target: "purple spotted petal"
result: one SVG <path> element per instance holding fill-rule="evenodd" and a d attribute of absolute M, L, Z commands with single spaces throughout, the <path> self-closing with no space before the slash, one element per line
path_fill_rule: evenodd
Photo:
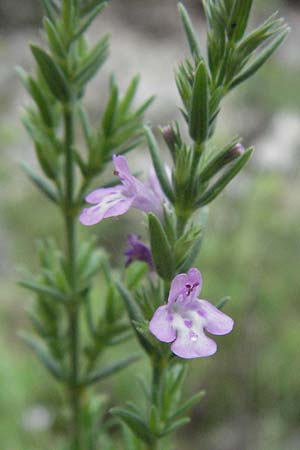
<path fill-rule="evenodd" d="M 87 203 L 95 204 L 100 203 L 103 199 L 109 195 L 122 192 L 125 188 L 121 185 L 118 185 L 120 186 L 116 186 L 107 188 L 100 188 L 96 189 L 87 195 L 85 199 Z"/>
<path fill-rule="evenodd" d="M 198 331 L 191 330 L 187 327 L 181 329 L 177 332 L 177 336 L 176 340 L 172 343 L 171 348 L 172 352 L 178 356 L 185 359 L 191 359 L 201 357 L 207 357 L 212 355 L 217 351 L 217 346 L 215 342 L 211 339 L 207 337 L 201 329 L 197 330 Z"/>
<path fill-rule="evenodd" d="M 173 341 L 176 337 L 176 333 L 172 327 L 172 317 L 168 309 L 167 305 L 159 307 L 156 311 L 149 324 L 149 329 L 154 336 L 161 341 L 169 343 Z"/>
<path fill-rule="evenodd" d="M 120 179 L 126 189 L 127 189 L 128 195 L 134 195 L 136 194 L 138 190 L 139 184 L 143 185 L 142 184 L 137 178 L 132 175 L 128 165 L 125 157 L 121 155 L 118 156 L 116 155 L 113 156 L 113 161 L 115 169 L 115 173 Z"/>
<path fill-rule="evenodd" d="M 127 162 L 125 157 L 121 155 L 113 155 L 113 161 L 115 169 L 121 176 L 123 175 L 128 176 L 132 176 Z"/>
<path fill-rule="evenodd" d="M 198 314 L 205 319 L 205 323 L 204 328 L 209 332 L 215 335 L 222 335 L 230 333 L 233 329 L 234 323 L 233 319 L 228 316 L 218 309 L 212 304 L 205 300 L 197 300 L 198 306 L 199 304 L 198 310 Z"/>
<path fill-rule="evenodd" d="M 186 289 L 186 285 L 188 282 L 188 275 L 183 273 L 178 275 L 172 280 L 171 286 L 168 299 L 168 304 L 172 304 Z"/>
<path fill-rule="evenodd" d="M 184 295 L 184 297 L 189 297 L 187 301 L 191 301 L 196 298 L 202 286 L 202 277 L 200 271 L 195 268 L 191 268 L 187 274 L 183 273 L 178 275 L 173 279 L 170 290 L 168 301 L 171 305 L 175 300 L 177 300 L 180 295 Z"/>
<path fill-rule="evenodd" d="M 191 285 L 194 286 L 192 298 L 197 298 L 201 290 L 202 286 L 202 276 L 200 271 L 196 268 L 191 268 L 188 272 L 187 274 Z"/>

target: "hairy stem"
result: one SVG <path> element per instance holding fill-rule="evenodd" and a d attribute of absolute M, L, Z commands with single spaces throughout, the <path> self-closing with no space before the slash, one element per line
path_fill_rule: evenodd
<path fill-rule="evenodd" d="M 166 363 L 165 359 L 157 357 L 159 358 L 153 358 L 152 363 L 152 404 L 156 406 L 159 413 L 161 409 L 161 399 L 162 383 L 162 379 Z M 159 437 L 153 440 L 151 446 L 151 450 L 159 450 L 160 446 L 159 441 Z M 149 449 L 150 450 L 150 446 Z"/>
<path fill-rule="evenodd" d="M 76 296 L 76 232 L 74 216 L 74 164 L 73 155 L 74 133 L 74 123 L 73 102 L 64 106 L 65 149 L 65 207 L 64 211 L 66 228 L 67 250 L 67 260 L 69 281 L 72 294 L 72 300 L 69 307 L 69 340 L 70 362 L 70 399 L 72 414 L 72 425 L 71 429 L 72 435 L 72 439 L 71 450 L 80 450 L 80 390 L 78 389 L 79 359 L 79 344 L 80 340 L 79 331 L 79 308 Z"/>

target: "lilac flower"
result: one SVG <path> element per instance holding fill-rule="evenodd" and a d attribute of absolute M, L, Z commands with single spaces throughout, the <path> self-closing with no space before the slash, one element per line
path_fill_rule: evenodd
<path fill-rule="evenodd" d="M 122 184 L 113 187 L 96 189 L 85 198 L 87 202 L 95 205 L 83 210 L 79 218 L 81 223 L 88 226 L 93 225 L 108 217 L 118 216 L 126 213 L 131 208 L 136 208 L 146 212 L 153 212 L 160 217 L 163 211 L 162 206 L 164 199 L 157 189 L 153 189 L 153 179 L 149 185 L 142 182 L 132 175 L 127 164 L 125 156 L 118 156 L 114 155 L 113 160 L 115 168 L 115 174 L 119 177 Z"/>
<path fill-rule="evenodd" d="M 200 271 L 195 268 L 191 268 L 187 274 L 180 274 L 175 277 L 172 282 L 167 304 L 158 308 L 151 320 L 149 326 L 150 331 L 162 342 L 172 343 L 171 348 L 172 352 L 178 356 L 187 359 L 210 356 L 216 352 L 217 348 L 216 342 L 205 335 L 204 330 L 215 335 L 223 335 L 231 332 L 234 324 L 233 320 L 206 300 L 201 300 L 197 298 L 200 292 L 202 284 L 202 279 Z"/>
<path fill-rule="evenodd" d="M 142 242 L 138 236 L 134 234 L 129 234 L 127 240 L 130 247 L 126 249 L 124 253 L 126 257 L 125 267 L 127 267 L 134 261 L 142 261 L 148 264 L 150 270 L 154 270 L 154 265 L 150 248 Z"/>

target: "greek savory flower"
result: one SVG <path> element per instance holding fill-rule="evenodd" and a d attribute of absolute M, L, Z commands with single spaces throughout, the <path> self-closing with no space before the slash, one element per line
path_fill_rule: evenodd
<path fill-rule="evenodd" d="M 134 234 L 129 234 L 127 239 L 129 246 L 124 253 L 126 257 L 125 267 L 128 267 L 132 262 L 137 261 L 142 261 L 148 264 L 150 270 L 154 270 L 154 265 L 150 248 L 142 242 L 138 236 Z"/>
<path fill-rule="evenodd" d="M 159 193 L 158 189 L 154 189 L 153 184 L 153 180 L 148 184 L 142 182 L 132 175 L 130 171 L 125 157 L 113 155 L 113 160 L 115 168 L 115 175 L 117 175 L 122 183 L 114 187 L 96 189 L 85 198 L 87 202 L 95 205 L 83 210 L 79 218 L 80 222 L 85 225 L 90 226 L 100 222 L 104 219 L 110 217 L 123 215 L 131 208 L 137 208 L 147 213 L 152 212 L 159 216 L 164 212 L 162 206 L 164 199 Z"/>
<path fill-rule="evenodd" d="M 223 335 L 231 332 L 234 324 L 233 320 L 206 300 L 201 300 L 197 298 L 200 292 L 202 284 L 202 276 L 198 269 L 192 267 L 187 274 L 183 273 L 176 276 L 172 282 L 167 304 L 158 308 L 150 322 L 149 327 L 150 331 L 158 339 L 163 342 L 172 343 L 171 347 L 171 351 L 179 357 L 187 359 L 210 356 L 216 352 L 217 348 L 215 341 L 208 337 L 204 332 L 204 330 L 215 335 Z"/>

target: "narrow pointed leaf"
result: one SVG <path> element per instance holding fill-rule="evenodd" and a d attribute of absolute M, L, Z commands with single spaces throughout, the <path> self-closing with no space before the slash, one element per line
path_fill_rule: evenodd
<path fill-rule="evenodd" d="M 155 99 L 156 97 L 154 96 L 152 96 L 144 102 L 135 112 L 134 115 L 135 117 L 139 117 L 143 115 L 147 109 L 148 109 Z"/>
<path fill-rule="evenodd" d="M 234 88 L 256 73 L 263 65 L 272 55 L 276 50 L 280 46 L 287 36 L 289 32 L 289 28 L 283 32 L 268 45 L 265 49 L 261 51 L 259 55 L 255 58 L 253 62 L 248 65 L 237 77 L 233 79 L 232 83 L 230 85 L 229 90 Z"/>
<path fill-rule="evenodd" d="M 114 83 L 111 88 L 111 91 L 109 100 L 105 111 L 103 115 L 102 124 L 102 129 L 105 137 L 109 137 L 113 132 L 117 111 L 118 101 L 119 95 L 118 88 Z"/>
<path fill-rule="evenodd" d="M 227 296 L 223 298 L 216 304 L 216 308 L 221 309 L 225 308 L 224 307 L 228 302 L 231 298 L 228 296 Z"/>
<path fill-rule="evenodd" d="M 153 350 L 153 346 L 151 344 L 141 332 L 137 328 L 137 324 L 144 323 L 144 318 L 141 310 L 139 305 L 133 298 L 130 293 L 121 283 L 117 281 L 116 286 L 125 304 L 126 309 L 132 324 L 132 326 L 141 345 L 148 354 L 151 354 Z"/>
<path fill-rule="evenodd" d="M 81 16 L 85 16 L 89 14 L 93 13 L 93 11 L 99 7 L 99 5 L 107 4 L 107 0 L 89 0 L 91 1 L 85 0 L 87 1 L 82 2 L 82 5 L 80 9 L 80 14 Z"/>
<path fill-rule="evenodd" d="M 172 250 L 167 236 L 158 218 L 153 214 L 149 213 L 148 217 L 149 221 L 149 226 L 151 249 L 153 258 L 157 272 L 162 278 L 168 281 L 172 280 L 174 276 L 174 260 Z"/>
<path fill-rule="evenodd" d="M 52 50 L 57 56 L 61 58 L 65 58 L 66 56 L 66 51 L 64 47 L 60 36 L 54 24 L 49 18 L 45 17 L 43 21 L 44 27 L 46 31 L 48 39 L 49 44 Z"/>
<path fill-rule="evenodd" d="M 228 33 L 229 37 L 236 41 L 240 40 L 243 36 L 245 32 L 248 22 L 253 2 L 253 0 L 236 0 L 234 3 L 231 14 L 229 24 L 228 23 L 229 28 Z"/>
<path fill-rule="evenodd" d="M 106 1 L 95 6 L 95 8 L 89 13 L 85 19 L 81 24 L 79 28 L 72 37 L 71 42 L 73 42 L 81 36 L 87 29 L 91 24 L 96 17 L 103 11 L 107 4 Z"/>
<path fill-rule="evenodd" d="M 140 77 L 141 76 L 137 75 L 131 81 L 123 97 L 121 103 L 120 101 L 119 111 L 120 115 L 126 114 L 128 111 L 132 103 L 136 93 L 140 81 Z"/>
<path fill-rule="evenodd" d="M 60 381 L 64 379 L 64 375 L 61 367 L 57 361 L 52 357 L 42 343 L 38 340 L 32 336 L 26 333 L 21 333 L 20 335 L 23 340 L 29 345 L 36 354 L 39 359 L 42 363 L 55 378 Z"/>
<path fill-rule="evenodd" d="M 17 67 L 17 72 L 24 86 L 35 102 L 38 108 L 45 123 L 49 128 L 53 127 L 53 119 L 51 109 L 49 106 L 48 101 L 37 82 L 20 67 Z"/>
<path fill-rule="evenodd" d="M 189 127 L 190 135 L 193 140 L 199 144 L 205 142 L 208 136 L 209 124 L 209 101 L 208 78 L 205 64 L 202 60 L 198 65 L 196 72 L 192 93 L 191 103 L 189 115 Z"/>
<path fill-rule="evenodd" d="M 25 281 L 20 281 L 19 284 L 24 287 L 35 292 L 39 295 L 44 295 L 48 296 L 57 301 L 63 303 L 67 300 L 63 293 L 56 289 L 45 285 L 30 281 L 23 280 Z"/>
<path fill-rule="evenodd" d="M 129 316 L 131 320 L 139 322 L 142 322 L 144 319 L 142 312 L 139 306 L 135 300 L 133 298 L 131 294 L 124 286 L 124 285 L 117 281 L 116 286 L 124 302 Z"/>
<path fill-rule="evenodd" d="M 124 421 L 129 428 L 141 439 L 148 444 L 151 445 L 153 441 L 152 433 L 151 432 L 140 416 L 131 411 L 127 409 L 118 407 L 113 407 L 110 411 L 113 415 L 117 416 Z"/>
<path fill-rule="evenodd" d="M 199 41 L 191 21 L 189 16 L 185 8 L 182 3 L 179 3 L 178 8 L 179 12 L 188 41 L 189 46 L 192 56 L 201 59 L 201 53 L 200 48 Z"/>
<path fill-rule="evenodd" d="M 162 189 L 167 197 L 172 203 L 174 200 L 174 194 L 169 180 L 163 163 L 159 154 L 159 150 L 154 136 L 150 128 L 146 126 L 145 131 L 147 141 L 151 156 L 153 165 L 155 169 L 156 174 Z"/>
<path fill-rule="evenodd" d="M 243 168 L 250 158 L 253 152 L 253 148 L 248 148 L 242 156 L 237 159 L 235 163 L 233 163 L 231 167 L 220 177 L 211 188 L 209 188 L 207 192 L 203 194 L 197 202 L 195 206 L 200 207 L 206 205 L 216 198 L 224 189 L 229 183 Z"/>
<path fill-rule="evenodd" d="M 74 75 L 73 81 L 80 87 L 82 87 L 96 74 L 98 70 L 105 61 L 108 55 L 108 51 L 109 35 L 106 35 L 94 48 L 86 58 L 82 62 L 78 70 Z"/>
<path fill-rule="evenodd" d="M 130 365 L 131 364 L 137 361 L 140 357 L 138 355 L 134 355 L 126 358 L 120 361 L 111 364 L 105 367 L 101 368 L 97 371 L 91 373 L 82 383 L 84 386 L 92 384 L 102 380 L 124 369 Z"/>
<path fill-rule="evenodd" d="M 63 102 L 67 102 L 70 96 L 69 87 L 67 81 L 63 72 L 57 64 L 51 57 L 51 56 L 39 47 L 31 44 L 31 50 L 35 59 L 48 86 L 54 96 L 58 99 Z"/>
<path fill-rule="evenodd" d="M 25 172 L 30 179 L 42 193 L 48 197 L 52 202 L 57 203 L 58 201 L 57 195 L 50 185 L 42 178 L 33 171 L 27 164 L 23 163 L 22 162 L 22 167 Z"/>
<path fill-rule="evenodd" d="M 56 4 L 53 0 L 41 0 L 42 6 L 45 13 L 54 23 L 56 21 L 59 13 L 59 10 Z"/>
<path fill-rule="evenodd" d="M 230 163 L 234 160 L 227 156 L 230 152 L 239 141 L 239 137 L 237 137 L 234 139 L 213 157 L 209 161 L 201 171 L 199 175 L 199 179 L 201 183 L 208 181 L 217 174 L 218 171 L 224 168 L 225 165 Z"/>
<path fill-rule="evenodd" d="M 185 413 L 194 406 L 198 404 L 202 400 L 205 395 L 205 391 L 203 390 L 194 395 L 188 400 L 182 404 L 175 414 L 172 415 L 171 420 L 172 421 L 173 421 Z"/>
<path fill-rule="evenodd" d="M 190 422 L 190 418 L 186 417 L 185 417 L 173 422 L 172 424 L 165 428 L 163 432 L 159 435 L 162 436 L 164 436 L 173 432 L 177 429 L 183 426 L 184 426 Z"/>

